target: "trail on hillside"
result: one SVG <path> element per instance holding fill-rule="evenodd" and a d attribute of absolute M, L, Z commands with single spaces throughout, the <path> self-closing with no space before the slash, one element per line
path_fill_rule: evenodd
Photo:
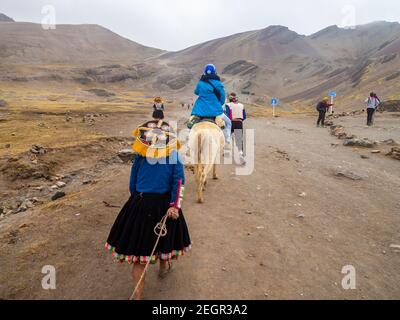
<path fill-rule="evenodd" d="M 273 119 L 253 118 L 247 121 L 246 127 L 255 129 L 255 171 L 250 176 L 236 176 L 234 164 L 220 167 L 220 181 L 209 180 L 205 197 L 205 204 L 196 204 L 194 176 L 187 170 L 186 194 L 183 208 L 193 243 L 192 252 L 174 263 L 174 272 L 164 281 L 157 280 L 157 267 L 151 267 L 146 279 L 145 299 L 400 299 L 400 254 L 389 246 L 400 243 L 399 226 L 400 163 L 382 155 L 371 155 L 370 151 L 345 147 L 325 129 L 314 127 L 314 119 L 307 117 Z M 65 198 L 5 219 L 0 226 L 1 275 L 0 299 L 128 299 L 132 290 L 129 266 L 114 263 L 104 248 L 105 239 L 120 208 L 104 206 L 104 202 L 121 207 L 128 198 L 129 165 L 111 163 L 100 172 L 94 184 L 76 186 Z M 129 136 L 132 128 L 142 119 L 127 119 L 125 114 L 124 119 L 110 118 L 98 129 L 107 134 Z M 46 291 L 41 288 L 42 270 L 43 265 L 54 265 L 57 271 L 57 290 Z M 357 272 L 357 289 L 347 291 L 342 288 L 342 267 L 353 265 Z M 339 169 L 361 177 L 358 181 L 336 175 Z M 398 131 L 391 130 L 390 137 L 399 140 Z M 369 131 L 370 135 L 383 133 L 376 128 Z M 368 159 L 361 159 L 361 154 L 368 154 Z M 180 126 L 185 116 L 180 114 Z M 119 119 L 121 124 L 117 129 L 115 124 Z M 360 117 L 352 120 L 363 121 Z"/>

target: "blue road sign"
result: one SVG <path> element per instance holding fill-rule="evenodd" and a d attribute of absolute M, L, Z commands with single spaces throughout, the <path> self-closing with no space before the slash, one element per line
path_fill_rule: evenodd
<path fill-rule="evenodd" d="M 271 106 L 277 106 L 279 104 L 279 100 L 276 98 L 272 98 L 271 101 Z"/>
<path fill-rule="evenodd" d="M 337 93 L 334 91 L 333 91 L 329 93 L 329 96 L 332 97 L 337 97 Z"/>

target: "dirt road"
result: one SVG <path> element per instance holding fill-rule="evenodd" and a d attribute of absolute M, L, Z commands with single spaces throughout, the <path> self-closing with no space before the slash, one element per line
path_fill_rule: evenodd
<path fill-rule="evenodd" d="M 145 298 L 150 299 L 400 299 L 400 253 L 389 246 L 400 245 L 400 162 L 370 151 L 345 147 L 325 129 L 315 127 L 313 117 L 279 118 L 278 119 L 250 118 L 245 126 L 255 129 L 255 170 L 250 176 L 235 176 L 235 165 L 221 166 L 218 181 L 209 181 L 203 205 L 196 203 L 193 176 L 188 170 L 184 210 L 193 242 L 193 250 L 174 264 L 174 272 L 166 279 L 160 282 L 156 276 L 156 267 L 151 268 L 146 281 Z M 0 299 L 128 299 L 132 289 L 128 266 L 115 264 L 103 247 L 109 231 L 119 209 L 105 207 L 103 201 L 120 206 L 127 200 L 130 165 L 111 164 L 101 171 L 95 184 L 74 187 L 65 198 L 7 218 L 0 222 Z M 132 129 L 141 120 L 109 117 L 107 121 L 94 129 L 110 135 L 129 136 Z M 48 291 L 41 288 L 41 270 L 44 265 L 54 265 L 57 271 L 57 289 Z M 344 290 L 341 285 L 343 277 L 342 268 L 350 264 L 356 268 L 356 290 Z M 357 180 L 334 176 L 339 171 L 351 172 L 361 179 Z M 380 139 L 383 129 L 369 128 L 368 137 Z M 361 117 L 344 120 L 351 128 L 365 120 Z M 399 129 L 392 129 L 388 137 L 400 141 Z M 399 128 L 398 119 L 380 118 Z M 360 154 L 367 155 L 369 159 L 361 159 Z M 361 125 L 356 130 L 365 132 Z"/>

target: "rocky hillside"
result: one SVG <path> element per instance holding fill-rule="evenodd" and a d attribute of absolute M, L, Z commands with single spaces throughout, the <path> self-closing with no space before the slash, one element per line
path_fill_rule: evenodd
<path fill-rule="evenodd" d="M 302 36 L 282 26 L 272 26 L 262 30 L 243 33 L 211 41 L 177 52 L 164 54 L 162 58 L 168 66 L 185 67 L 197 75 L 201 72 L 201 66 L 208 62 L 214 62 L 218 67 L 229 89 L 252 95 L 259 99 L 275 95 L 288 104 L 295 104 L 300 101 L 308 100 L 312 103 L 331 90 L 336 90 L 350 99 L 363 95 L 371 90 L 378 91 L 384 96 L 395 98 L 396 92 L 396 81 L 400 76 L 400 23 L 376 22 L 359 26 L 353 29 L 343 29 L 334 25 L 309 36 Z"/>
<path fill-rule="evenodd" d="M 95 65 L 100 63 L 123 62 L 127 63 L 140 62 L 150 57 L 157 56 L 163 52 L 157 49 L 146 47 L 122 37 L 114 33 L 107 29 L 97 25 L 57 25 L 55 30 L 44 30 L 40 24 L 18 22 L 12 23 L 0 22 L 0 58 L 2 64 L 51 64 L 55 63 L 64 64 L 91 64 Z"/>
<path fill-rule="evenodd" d="M 228 91 L 233 90 L 239 92 L 245 101 L 263 104 L 272 96 L 277 96 L 288 107 L 312 106 L 315 101 L 332 90 L 337 90 L 342 105 L 349 106 L 356 102 L 361 104 L 366 94 L 375 90 L 385 100 L 400 100 L 400 91 L 397 84 L 400 77 L 400 23 L 376 22 L 347 29 L 331 26 L 309 36 L 300 35 L 284 26 L 271 26 L 261 30 L 246 32 L 206 42 L 178 52 L 168 52 L 146 47 L 122 37 L 98 25 L 57 25 L 56 30 L 43 30 L 39 24 L 12 22 L 0 22 L 0 81 L 73 81 L 84 86 L 95 84 L 124 83 L 144 91 L 168 94 L 176 93 L 183 97 L 189 97 L 205 63 L 215 63 L 224 80 Z"/>

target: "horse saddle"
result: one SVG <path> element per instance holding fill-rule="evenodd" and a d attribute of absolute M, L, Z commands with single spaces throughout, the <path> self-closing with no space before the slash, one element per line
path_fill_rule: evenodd
<path fill-rule="evenodd" d="M 225 123 L 221 118 L 217 117 L 205 117 L 193 116 L 189 121 L 187 127 L 190 129 L 192 129 L 194 125 L 195 125 L 199 123 L 206 122 L 212 123 L 223 129 L 225 128 Z"/>

